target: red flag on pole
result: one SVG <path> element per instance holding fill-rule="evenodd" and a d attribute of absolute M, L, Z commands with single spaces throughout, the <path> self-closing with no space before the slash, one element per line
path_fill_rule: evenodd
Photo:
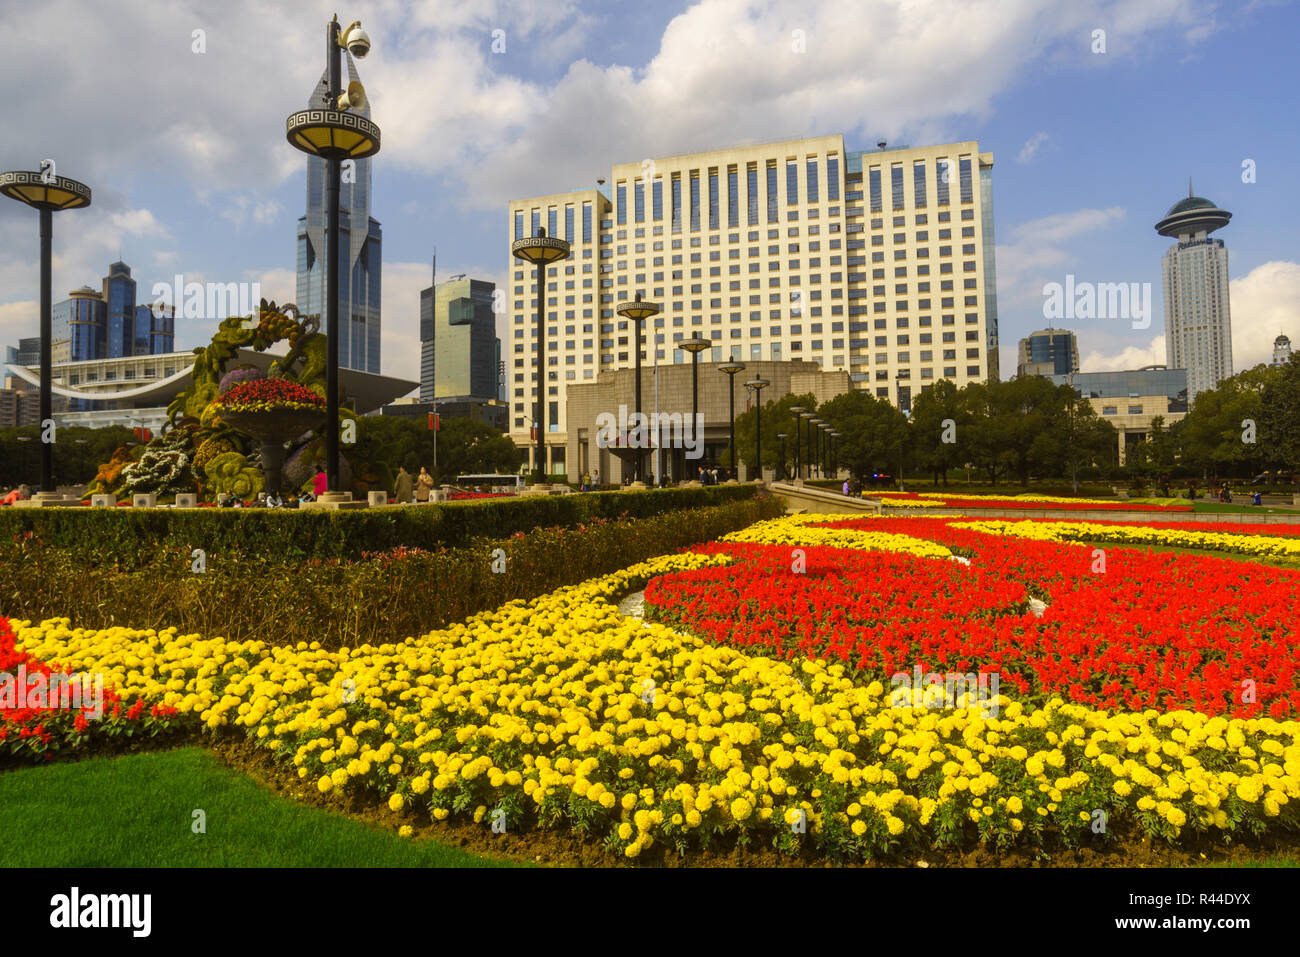
<path fill-rule="evenodd" d="M 440 430 L 440 417 L 438 413 L 428 413 L 428 429 L 436 431 Z"/>

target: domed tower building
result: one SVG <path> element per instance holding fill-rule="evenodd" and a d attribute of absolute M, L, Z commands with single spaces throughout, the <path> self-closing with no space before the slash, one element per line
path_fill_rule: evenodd
<path fill-rule="evenodd" d="M 1292 352 L 1292 347 L 1290 339 L 1284 334 L 1279 334 L 1274 341 L 1272 365 L 1277 366 L 1286 364 L 1290 359 Z"/>
<path fill-rule="evenodd" d="M 1158 234 L 1176 239 L 1163 258 L 1163 282 L 1167 360 L 1168 367 L 1186 369 L 1188 378 L 1188 400 L 1193 403 L 1197 393 L 1215 388 L 1219 382 L 1233 374 L 1227 250 L 1222 240 L 1210 238 L 1210 234 L 1228 223 L 1232 215 L 1207 199 L 1193 195 L 1189 180 L 1189 195 L 1172 206 L 1155 227 Z"/>

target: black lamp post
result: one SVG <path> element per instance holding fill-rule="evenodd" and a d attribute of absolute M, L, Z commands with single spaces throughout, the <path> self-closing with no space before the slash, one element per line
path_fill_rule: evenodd
<path fill-rule="evenodd" d="M 697 335 L 689 339 L 681 341 L 678 345 L 692 354 L 692 409 L 691 430 L 693 439 L 699 421 L 698 406 L 698 357 L 703 350 L 709 348 L 712 343 Z"/>
<path fill-rule="evenodd" d="M 757 480 L 761 485 L 763 481 L 761 451 L 761 410 L 762 406 L 761 391 L 771 383 L 759 376 L 745 383 L 746 388 L 752 390 L 754 395 L 756 417 L 755 422 L 756 462 Z"/>
<path fill-rule="evenodd" d="M 640 442 L 641 438 L 648 436 L 648 431 L 644 427 L 641 413 L 642 395 L 641 353 L 642 345 L 642 325 L 645 320 L 662 311 L 657 303 L 643 302 L 641 293 L 637 292 L 633 301 L 619 306 L 616 310 L 618 314 L 634 321 L 636 328 L 635 382 L 635 410 L 637 415 L 638 441 L 635 474 L 635 482 L 643 484 L 643 467 L 644 447 Z"/>
<path fill-rule="evenodd" d="M 787 433 L 782 432 L 777 434 L 777 438 L 781 441 L 781 446 L 780 459 L 777 476 L 778 480 L 785 478 L 785 441 L 787 437 Z"/>
<path fill-rule="evenodd" d="M 800 406 L 793 406 L 789 409 L 793 416 L 796 427 L 795 437 L 796 439 L 794 479 L 797 481 L 802 478 L 801 459 L 801 416 L 806 411 L 804 407 Z"/>
<path fill-rule="evenodd" d="M 811 427 L 811 420 L 816 417 L 813 412 L 805 410 L 799 414 L 799 426 L 803 423 L 808 423 L 806 430 L 807 434 L 805 445 L 805 452 L 808 478 L 812 478 L 812 465 L 813 457 L 812 452 Z"/>
<path fill-rule="evenodd" d="M 78 181 L 54 175 L 52 169 L 39 172 L 15 171 L 0 174 L 0 193 L 34 208 L 39 212 L 40 258 L 40 308 L 39 325 L 41 342 L 39 402 L 40 426 L 43 440 L 46 426 L 52 419 L 51 379 L 52 375 L 51 341 L 52 335 L 52 286 L 51 269 L 52 247 L 52 215 L 54 211 L 88 207 L 91 201 L 91 189 Z M 32 500 L 33 504 L 57 503 L 63 501 L 56 493 L 52 475 L 53 442 L 42 441 L 40 456 L 41 473 L 39 493 Z"/>
<path fill-rule="evenodd" d="M 736 460 L 734 382 L 735 375 L 745 369 L 745 365 L 735 362 L 719 366 L 719 371 L 727 375 L 729 379 L 729 426 L 730 430 L 729 447 L 730 466 L 734 477 L 738 475 L 738 466 Z"/>
<path fill-rule="evenodd" d="M 822 478 L 822 463 L 820 441 L 820 427 L 824 421 L 820 418 L 812 415 L 808 420 L 809 431 L 808 435 L 810 474 L 812 478 L 812 468 L 817 468 L 817 478 Z"/>
<path fill-rule="evenodd" d="M 326 378 L 327 420 L 325 428 L 327 490 L 320 500 L 332 503 L 351 501 L 351 493 L 338 490 L 339 436 L 338 396 L 339 290 L 339 216 L 341 164 L 344 159 L 358 160 L 375 155 L 380 150 L 380 130 L 376 123 L 350 110 L 366 108 L 367 101 L 360 83 L 350 83 L 345 92 L 341 79 L 341 55 L 345 48 L 359 59 L 369 52 L 371 42 L 356 20 L 342 31 L 336 16 L 327 25 L 327 88 L 324 92 L 325 108 L 311 108 L 293 113 L 286 119 L 286 138 L 297 149 L 326 161 L 326 290 L 327 358 Z"/>
<path fill-rule="evenodd" d="M 520 260 L 534 264 L 537 296 L 536 332 L 537 346 L 536 372 L 537 384 L 537 399 L 534 426 L 537 432 L 536 441 L 535 484 L 544 488 L 546 473 L 545 429 L 546 418 L 547 376 L 545 357 L 545 273 L 548 265 L 570 257 L 570 243 L 563 239 L 547 236 L 544 228 L 539 226 L 536 236 L 523 238 L 513 242 L 511 248 L 512 255 Z"/>

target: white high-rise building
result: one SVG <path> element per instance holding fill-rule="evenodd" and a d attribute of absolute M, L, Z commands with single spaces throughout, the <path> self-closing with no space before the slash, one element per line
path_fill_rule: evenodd
<path fill-rule="evenodd" d="M 1203 198 L 1194 196 L 1189 182 L 1189 196 L 1175 204 L 1155 227 L 1159 234 L 1177 239 L 1163 257 L 1163 278 L 1167 363 L 1170 368 L 1187 370 L 1189 401 L 1194 402 L 1197 393 L 1215 388 L 1219 382 L 1233 374 L 1229 292 L 1228 253 L 1222 240 L 1209 238 L 1210 233 L 1228 223 L 1232 214 Z"/>
<path fill-rule="evenodd" d="M 618 315 L 617 307 L 640 292 L 663 308 L 644 328 L 643 364 L 689 364 L 693 358 L 679 343 L 697 335 L 710 341 L 699 363 L 803 361 L 818 371 L 847 373 L 852 386 L 910 410 L 912 397 L 945 378 L 959 386 L 998 375 L 998 332 L 993 225 L 992 156 L 974 140 L 916 148 L 879 143 L 876 150 L 848 150 L 841 134 L 618 163 L 597 187 L 509 201 L 509 240 L 545 233 L 572 243 L 572 257 L 546 269 L 546 398 L 541 415 L 548 448 L 561 448 L 567 440 L 567 386 L 635 365 L 635 324 Z M 537 397 L 535 320 L 538 298 L 534 268 L 511 260 L 507 292 L 511 325 L 503 342 L 513 440 L 531 449 Z"/>

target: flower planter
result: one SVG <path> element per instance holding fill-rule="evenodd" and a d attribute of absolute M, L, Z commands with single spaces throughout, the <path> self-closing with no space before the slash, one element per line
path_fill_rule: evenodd
<path fill-rule="evenodd" d="M 301 409 L 272 409 L 260 411 L 224 411 L 220 413 L 221 420 L 260 442 L 263 473 L 265 477 L 264 488 L 268 495 L 279 492 L 285 456 L 284 444 L 319 426 L 325 417 L 325 410 Z"/>

